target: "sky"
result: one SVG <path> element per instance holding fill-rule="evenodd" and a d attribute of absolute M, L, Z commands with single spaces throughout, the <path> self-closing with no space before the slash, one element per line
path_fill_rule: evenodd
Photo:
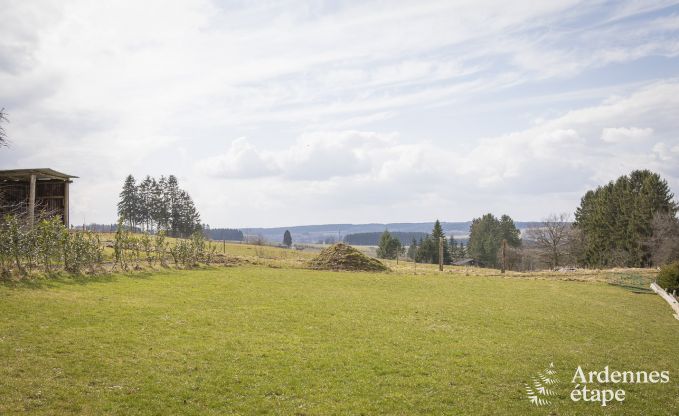
<path fill-rule="evenodd" d="M 488 212 L 522 221 L 539 220 L 552 213 L 574 212 L 585 192 L 636 169 L 650 169 L 665 178 L 674 192 L 679 194 L 679 2 L 666 1 L 329 1 L 120 1 L 112 2 L 3 0 L 0 12 L 0 102 L 10 121 L 5 127 L 11 146 L 0 149 L 0 169 L 46 167 L 79 176 L 71 187 L 71 222 L 115 223 L 117 202 L 124 178 L 175 174 L 194 200 L 205 223 L 213 227 L 256 227 L 332 223 L 466 221 Z"/>

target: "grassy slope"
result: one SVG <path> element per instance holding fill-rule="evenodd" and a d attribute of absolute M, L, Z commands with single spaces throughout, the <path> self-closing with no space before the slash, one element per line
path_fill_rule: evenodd
<path fill-rule="evenodd" d="M 497 277 L 337 273 L 249 266 L 212 270 L 162 273 L 146 276 L 116 276 L 82 284 L 68 280 L 38 288 L 0 286 L 0 415 L 29 411 L 36 414 L 305 414 L 550 414 L 603 414 L 599 406 L 570 404 L 567 387 L 575 367 L 660 370 L 669 369 L 673 380 L 669 385 L 627 385 L 627 401 L 607 407 L 607 414 L 679 414 L 679 325 L 659 296 L 634 294 L 602 283 L 503 279 Z M 560 395 L 550 408 L 532 408 L 526 401 L 522 384 L 553 360 L 562 381 Z"/>

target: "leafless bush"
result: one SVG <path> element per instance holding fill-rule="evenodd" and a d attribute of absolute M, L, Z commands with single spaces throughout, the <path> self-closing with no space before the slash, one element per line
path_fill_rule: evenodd
<path fill-rule="evenodd" d="M 657 266 L 667 264 L 673 261 L 679 260 L 679 220 L 673 215 L 669 213 L 657 212 L 652 221 L 652 237 L 645 243 L 650 247 L 652 255 L 652 263 Z"/>
<path fill-rule="evenodd" d="M 570 218 L 569 214 L 564 213 L 560 214 L 552 214 L 545 218 L 538 227 L 530 228 L 527 232 L 527 238 L 533 241 L 540 254 L 549 264 L 551 268 L 555 268 L 564 264 L 567 260 L 569 256 L 569 247 L 571 235 L 571 231 Z"/>
<path fill-rule="evenodd" d="M 72 233 L 64 226 L 59 217 L 43 218 L 32 226 L 18 217 L 11 215 L 5 215 L 0 222 L 0 273 L 6 277 L 10 277 L 15 269 L 21 275 L 26 276 L 34 269 L 39 268 L 49 275 L 59 270 L 63 270 L 72 274 L 79 274 L 85 269 L 93 272 L 101 265 L 103 249 L 98 238 L 95 234 L 84 232 Z"/>
<path fill-rule="evenodd" d="M 248 244 L 261 246 L 266 245 L 266 240 L 263 235 L 259 234 L 257 235 L 249 235 L 245 236 L 244 242 Z"/>

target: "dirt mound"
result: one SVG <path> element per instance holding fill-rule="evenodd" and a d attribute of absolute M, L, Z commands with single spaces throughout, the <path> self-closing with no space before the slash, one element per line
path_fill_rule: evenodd
<path fill-rule="evenodd" d="M 337 243 L 325 249 L 309 263 L 310 268 L 321 270 L 335 270 L 358 271 L 371 271 L 378 272 L 387 271 L 388 269 L 383 263 L 373 258 L 366 256 L 358 250 L 348 245 L 341 243 Z"/>

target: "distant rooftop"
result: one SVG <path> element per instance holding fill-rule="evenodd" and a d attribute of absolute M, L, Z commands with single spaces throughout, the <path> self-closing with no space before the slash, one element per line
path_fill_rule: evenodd
<path fill-rule="evenodd" d="M 55 179 L 68 181 L 73 178 L 79 178 L 76 176 L 70 175 L 47 168 L 34 168 L 32 169 L 22 169 L 4 170 L 0 170 L 0 180 L 29 180 L 31 175 L 36 175 L 36 179 L 43 180 Z"/>

